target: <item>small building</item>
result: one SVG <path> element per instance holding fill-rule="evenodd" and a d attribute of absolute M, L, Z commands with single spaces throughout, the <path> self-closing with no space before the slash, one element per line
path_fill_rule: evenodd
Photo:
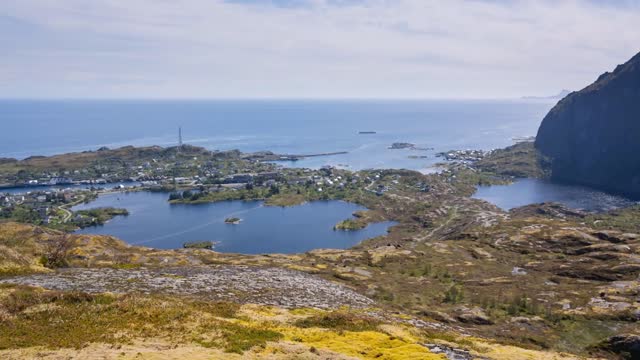
<path fill-rule="evenodd" d="M 244 184 L 249 183 L 253 181 L 254 175 L 249 173 L 241 173 L 239 174 L 231 175 L 224 178 L 224 183 L 242 183 Z"/>
<path fill-rule="evenodd" d="M 36 209 L 37 212 L 39 217 L 43 219 L 47 218 L 49 212 L 49 208 L 47 207 L 40 207 Z"/>
<path fill-rule="evenodd" d="M 268 180 L 272 179 L 275 180 L 279 178 L 280 176 L 281 175 L 277 172 L 262 172 L 256 175 L 258 177 L 264 180 Z"/>

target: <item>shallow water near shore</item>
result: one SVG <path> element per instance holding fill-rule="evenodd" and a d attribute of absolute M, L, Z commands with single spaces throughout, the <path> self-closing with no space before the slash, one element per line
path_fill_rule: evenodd
<path fill-rule="evenodd" d="M 537 179 L 520 179 L 509 185 L 480 186 L 472 197 L 490 202 L 505 210 L 527 205 L 545 202 L 558 202 L 571 208 L 597 212 L 611 210 L 636 204 L 638 203 L 623 197 L 609 194 L 596 190 L 580 186 L 559 184 Z"/>
<path fill-rule="evenodd" d="M 192 205 L 167 203 L 168 193 L 134 192 L 103 195 L 93 202 L 76 206 L 72 210 L 79 210 L 100 207 L 116 207 L 129 209 L 130 216 L 116 217 L 103 226 L 86 228 L 75 233 L 82 234 L 98 234 L 115 236 L 133 245 L 167 249 L 181 248 L 185 242 L 200 241 L 211 241 L 216 243 L 215 250 L 221 252 L 250 254 L 273 253 L 299 253 L 320 248 L 349 248 L 366 239 L 386 234 L 388 228 L 393 222 L 376 223 L 357 231 L 334 231 L 333 226 L 339 222 L 352 216 L 352 212 L 365 209 L 355 204 L 339 201 L 317 201 L 286 208 L 264 206 L 261 201 L 230 201 Z M 227 217 L 237 217 L 243 220 L 237 225 L 223 223 Z"/>

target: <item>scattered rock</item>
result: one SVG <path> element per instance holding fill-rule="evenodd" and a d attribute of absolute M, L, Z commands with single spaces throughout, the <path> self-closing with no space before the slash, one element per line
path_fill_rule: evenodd
<path fill-rule="evenodd" d="M 478 247 L 471 248 L 472 256 L 477 259 L 484 258 L 489 259 L 493 259 L 493 258 L 492 254 L 487 251 L 483 249 Z"/>
<path fill-rule="evenodd" d="M 537 316 L 532 318 L 520 316 L 516 317 L 512 317 L 510 320 L 510 322 L 514 323 L 527 324 L 531 324 L 532 322 L 536 322 L 543 321 L 543 319 Z"/>
<path fill-rule="evenodd" d="M 229 301 L 278 306 L 288 308 L 306 307 L 327 309 L 345 306 L 360 308 L 372 306 L 373 301 L 341 285 L 301 272 L 278 268 L 263 268 L 244 266 L 217 266 L 215 267 L 181 267 L 158 269 L 145 269 L 125 270 L 105 268 L 101 269 L 64 269 L 55 273 L 20 276 L 2 279 L 0 283 L 20 284 L 66 291 L 81 291 L 91 293 L 102 293 L 106 292 L 121 293 L 137 292 L 146 293 L 161 292 L 178 295 L 192 296 L 217 301 Z"/>
<path fill-rule="evenodd" d="M 423 316 L 433 319 L 439 322 L 446 323 L 452 323 L 456 321 L 456 320 L 449 315 L 443 312 L 433 310 L 425 310 L 420 312 L 420 315 Z"/>
<path fill-rule="evenodd" d="M 472 356 L 470 352 L 466 350 L 462 349 L 452 348 L 452 347 L 439 344 L 425 344 L 424 346 L 428 348 L 432 353 L 437 354 L 441 354 L 445 355 L 448 360 L 470 360 L 477 359 L 476 357 Z"/>
<path fill-rule="evenodd" d="M 608 312 L 624 312 L 629 310 L 633 307 L 630 303 L 624 302 L 610 302 L 605 299 L 601 298 L 592 298 L 589 303 L 589 306 L 595 311 L 601 312 L 605 310 Z"/>

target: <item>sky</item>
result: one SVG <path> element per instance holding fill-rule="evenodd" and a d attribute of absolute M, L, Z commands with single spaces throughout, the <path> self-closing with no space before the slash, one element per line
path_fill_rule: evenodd
<path fill-rule="evenodd" d="M 640 51 L 640 1 L 582 0 L 226 0 L 1 0 L 0 5 L 0 98 L 515 98 L 528 95 L 553 95 L 563 89 L 578 90 Z"/>

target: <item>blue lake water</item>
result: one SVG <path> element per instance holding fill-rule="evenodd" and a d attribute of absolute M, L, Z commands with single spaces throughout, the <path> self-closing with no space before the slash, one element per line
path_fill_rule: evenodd
<path fill-rule="evenodd" d="M 196 241 L 216 241 L 215 251 L 251 254 L 270 253 L 299 253 L 319 248 L 350 248 L 363 240 L 385 234 L 392 222 L 375 223 L 362 230 L 349 232 L 333 230 L 333 226 L 340 221 L 351 217 L 353 212 L 364 208 L 353 204 L 340 201 L 319 201 L 288 208 L 262 206 L 262 202 L 231 201 L 193 205 L 176 204 L 172 205 L 167 202 L 168 195 L 164 193 L 135 192 L 103 195 L 89 204 L 78 205 L 72 209 L 77 210 L 99 207 L 117 207 L 129 209 L 130 215 L 126 217 L 118 216 L 103 226 L 87 228 L 76 233 L 113 235 L 132 244 L 164 249 L 181 248 L 185 242 Z M 224 220 L 229 217 L 237 217 L 243 219 L 239 225 L 225 224 Z"/>
<path fill-rule="evenodd" d="M 581 186 L 567 185 L 552 183 L 548 181 L 533 179 L 521 179 L 510 185 L 484 186 L 479 187 L 473 197 L 485 200 L 494 204 L 505 210 L 507 210 L 525 205 L 552 201 L 561 203 L 572 208 L 593 211 L 604 211 L 632 205 L 637 203 L 622 197 L 605 193 Z"/>
<path fill-rule="evenodd" d="M 547 101 L 452 101 L 380 101 L 108 101 L 0 101 L 0 157 L 25 157 L 96 149 L 102 146 L 116 147 L 127 145 L 177 145 L 178 127 L 182 125 L 185 142 L 191 144 L 219 150 L 238 149 L 245 151 L 271 150 L 275 152 L 301 154 L 347 151 L 345 155 L 311 158 L 286 165 L 301 167 L 319 167 L 325 165 L 345 165 L 352 169 L 375 168 L 401 168 L 424 170 L 440 160 L 434 157 L 436 152 L 462 148 L 491 149 L 511 145 L 513 137 L 535 135 L 541 120 L 554 103 Z M 410 142 L 423 147 L 436 149 L 431 151 L 391 150 L 386 148 L 394 142 Z M 427 155 L 428 159 L 410 159 L 409 155 Z M 358 131 L 375 131 L 377 134 L 359 135 Z"/>

